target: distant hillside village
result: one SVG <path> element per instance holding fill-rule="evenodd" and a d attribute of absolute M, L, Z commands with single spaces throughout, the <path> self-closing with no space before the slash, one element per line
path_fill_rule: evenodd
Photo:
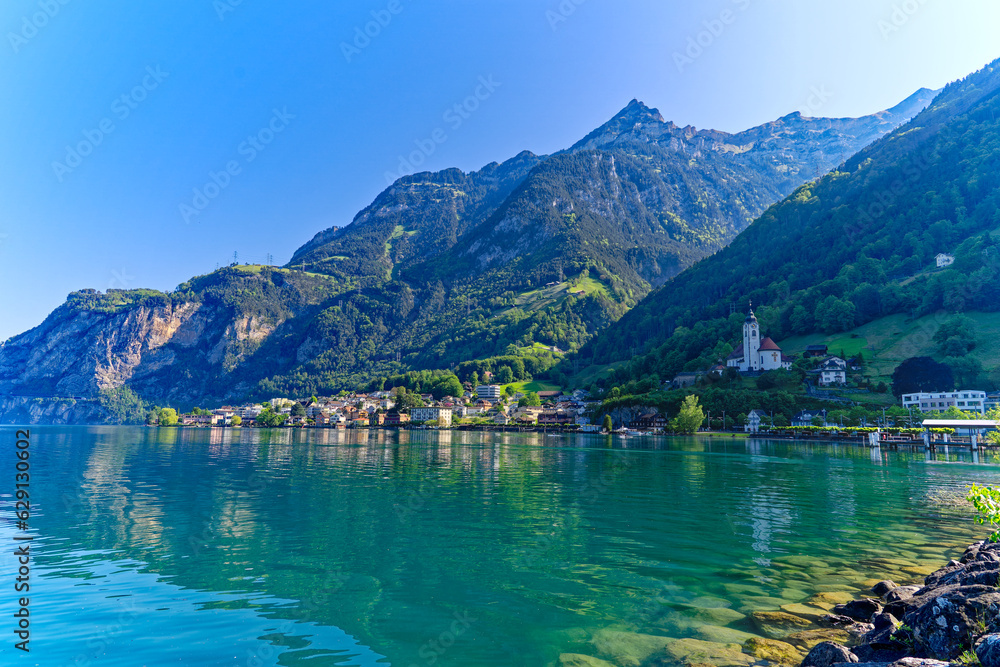
<path fill-rule="evenodd" d="M 303 401 L 275 397 L 267 403 L 223 407 L 211 410 L 196 410 L 176 417 L 176 424 L 187 426 L 290 426 L 331 428 L 418 427 L 448 428 L 464 424 L 475 426 L 566 427 L 585 431 L 596 430 L 585 415 L 595 404 L 586 400 L 586 392 L 580 391 L 567 395 L 559 391 L 517 392 L 499 385 L 478 385 L 474 389 L 468 388 L 461 397 L 445 397 L 438 401 L 430 394 L 416 394 L 398 390 L 347 394 L 330 398 L 313 398 Z M 162 409 L 153 420 L 149 422 L 163 424 Z M 168 412 L 167 422 L 174 421 Z"/>
<path fill-rule="evenodd" d="M 609 409 L 605 401 L 591 400 L 587 391 L 517 391 L 523 384 L 478 384 L 476 379 L 463 385 L 451 375 L 454 396 L 410 391 L 399 385 L 390 391 L 348 392 L 335 397 L 303 399 L 275 398 L 265 403 L 230 406 L 178 415 L 172 408 L 151 410 L 146 420 L 149 425 L 350 428 L 482 428 L 553 429 L 595 432 L 613 429 L 642 432 L 664 432 L 676 430 L 665 409 L 635 404 L 626 410 Z M 775 342 L 763 332 L 751 306 L 742 326 L 742 343 L 710 369 L 679 374 L 661 388 L 668 392 L 748 381 L 760 389 L 778 373 L 794 384 L 803 380 L 807 390 L 803 398 L 812 401 L 795 412 L 770 409 L 767 391 L 760 391 L 762 407 L 737 414 L 705 414 L 703 428 L 754 433 L 777 428 L 812 428 L 868 427 L 872 413 L 864 414 L 833 392 L 846 387 L 860 376 L 864 359 L 860 356 L 849 359 L 830 355 L 826 345 L 809 345 L 800 357 L 787 356 Z M 905 392 L 897 405 L 881 406 L 881 419 L 873 418 L 874 426 L 911 425 L 923 415 L 938 413 L 982 415 L 1000 407 L 1000 396 L 977 390 Z M 829 405 L 829 408 L 800 409 L 809 405 Z M 485 372 L 486 381 L 494 380 L 492 372 Z M 886 387 L 878 387 L 878 392 L 885 396 Z"/>

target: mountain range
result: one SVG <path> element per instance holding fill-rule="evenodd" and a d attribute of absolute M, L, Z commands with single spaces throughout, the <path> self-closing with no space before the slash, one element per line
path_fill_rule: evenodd
<path fill-rule="evenodd" d="M 402 177 L 345 226 L 323 230 L 298 250 L 286 267 L 232 266 L 186 282 L 170 293 L 142 290 L 74 293 L 38 327 L 11 339 L 0 349 L 0 420 L 71 421 L 92 418 L 88 404 L 106 392 L 125 386 L 149 401 L 184 406 L 286 395 L 324 394 L 358 386 L 377 376 L 410 369 L 442 368 L 539 344 L 573 353 L 584 348 L 597 360 L 605 343 L 591 341 L 659 287 L 664 295 L 680 273 L 724 248 L 768 208 L 899 127 L 930 104 L 936 92 L 923 89 L 890 110 L 857 119 L 808 118 L 796 113 L 737 134 L 675 126 L 637 100 L 569 149 L 544 157 L 527 152 L 468 174 L 456 169 Z"/>
<path fill-rule="evenodd" d="M 972 320 L 956 318 L 960 313 L 992 313 L 1000 310 L 1000 68 L 997 60 L 980 71 L 947 86 L 927 108 L 902 127 L 872 143 L 819 180 L 802 185 L 792 195 L 770 208 L 723 250 L 698 263 L 648 297 L 584 348 L 576 364 L 592 368 L 612 366 L 616 369 L 604 384 L 627 384 L 654 375 L 668 379 L 681 370 L 703 369 L 715 364 L 736 339 L 750 301 L 755 307 L 763 333 L 777 339 L 815 333 L 836 334 L 898 315 L 889 328 L 868 327 L 887 341 L 907 328 L 905 321 L 923 320 L 925 328 L 900 347 L 911 356 L 931 346 L 935 356 L 953 367 L 964 388 L 1000 388 L 989 356 L 985 365 L 972 353 L 978 343 L 982 350 L 997 331 L 972 331 Z M 953 329 L 963 333 L 951 342 L 946 334 Z"/>

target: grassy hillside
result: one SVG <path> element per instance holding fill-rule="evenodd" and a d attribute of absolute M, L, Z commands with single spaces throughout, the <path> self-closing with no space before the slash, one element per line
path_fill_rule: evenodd
<path fill-rule="evenodd" d="M 882 318 L 845 332 L 834 334 L 815 334 L 791 337 L 778 343 L 786 353 L 799 354 L 805 351 L 807 345 L 820 344 L 827 345 L 831 354 L 845 354 L 852 357 L 862 353 L 866 362 L 866 375 L 889 382 L 893 371 L 905 359 L 917 356 L 928 356 L 942 362 L 948 359 L 941 351 L 941 345 L 933 340 L 934 334 L 951 318 L 942 312 L 914 319 L 898 314 Z M 964 316 L 973 323 L 972 333 L 977 346 L 964 356 L 979 362 L 986 372 L 985 381 L 992 383 L 1000 377 L 989 378 L 990 372 L 1000 368 L 1000 335 L 1000 313 L 965 312 Z"/>

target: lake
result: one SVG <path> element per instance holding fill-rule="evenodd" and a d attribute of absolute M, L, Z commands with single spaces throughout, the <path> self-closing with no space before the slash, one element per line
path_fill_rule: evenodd
<path fill-rule="evenodd" d="M 844 445 L 787 443 L 764 440 L 438 432 L 44 427 L 31 429 L 31 516 L 27 533 L 16 528 L 14 515 L 15 429 L 0 430 L 3 521 L 0 525 L 0 618 L 0 663 L 41 665 L 357 665 L 503 667 L 566 664 L 652 665 L 643 635 L 732 645 L 761 632 L 749 614 L 858 594 L 877 579 L 916 582 L 988 531 L 974 524 L 961 498 L 970 482 L 991 483 L 1000 471 L 992 454 L 974 462 L 969 452 L 890 452 Z M 31 536 L 30 655 L 15 649 L 15 536 Z M 563 654 L 595 656 L 609 661 L 589 663 Z"/>

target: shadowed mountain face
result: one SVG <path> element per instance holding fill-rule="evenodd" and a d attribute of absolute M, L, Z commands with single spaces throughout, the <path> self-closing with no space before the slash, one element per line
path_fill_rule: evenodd
<path fill-rule="evenodd" d="M 583 357 L 597 365 L 628 361 L 613 380 L 620 384 L 656 373 L 665 379 L 682 370 L 702 369 L 716 362 L 719 344 L 736 338 L 748 300 L 752 300 L 763 330 L 778 340 L 788 336 L 844 332 L 889 315 L 903 313 L 913 318 L 936 314 L 940 321 L 925 335 L 929 339 L 953 314 L 965 311 L 996 312 L 1000 305 L 1000 213 L 1000 169 L 996 168 L 1000 145 L 1000 60 L 945 88 L 929 107 L 900 128 L 863 149 L 823 179 L 802 186 L 787 199 L 769 209 L 725 249 L 702 262 L 652 294 L 586 347 Z M 986 379 L 991 368 L 977 368 L 942 344 L 940 354 L 955 370 L 964 388 L 998 384 L 1000 377 Z M 937 255 L 948 255 L 953 264 L 938 265 Z M 991 332 L 967 332 L 984 340 Z"/>
<path fill-rule="evenodd" d="M 408 369 L 439 368 L 537 343 L 573 351 L 618 319 L 650 291 L 726 245 L 769 206 L 901 124 L 929 103 L 935 93 L 923 89 L 894 109 L 858 119 L 804 118 L 797 113 L 738 134 L 678 127 L 637 101 L 568 150 L 546 157 L 527 152 L 469 174 L 456 169 L 405 176 L 382 193 L 346 227 L 324 230 L 299 249 L 285 268 L 232 267 L 189 281 L 168 295 L 144 291 L 75 294 L 40 326 L 0 348 L 0 396 L 21 411 L 27 398 L 55 396 L 93 397 L 126 384 L 151 401 L 189 405 L 285 394 L 304 395 L 353 388 L 375 376 Z"/>

